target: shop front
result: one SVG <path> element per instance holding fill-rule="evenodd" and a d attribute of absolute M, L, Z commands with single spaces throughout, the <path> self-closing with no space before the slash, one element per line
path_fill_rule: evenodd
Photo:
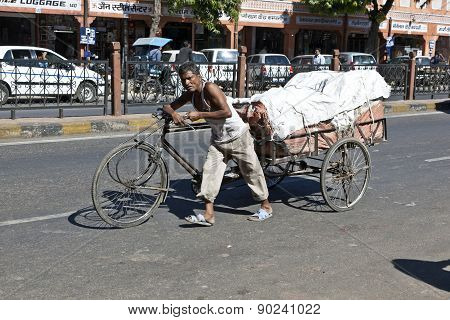
<path fill-rule="evenodd" d="M 435 47 L 435 52 L 438 52 L 442 54 L 446 60 L 447 63 L 450 63 L 450 25 L 437 25 L 436 29 L 439 37 L 436 42 Z"/>
<path fill-rule="evenodd" d="M 36 29 L 35 14 L 20 14 L 12 13 L 0 12 L 0 46 L 9 45 L 36 45 Z"/>
<path fill-rule="evenodd" d="M 124 57 L 132 54 L 132 44 L 139 38 L 148 36 L 151 19 L 153 12 L 153 4 L 148 3 L 112 1 L 94 0 L 90 0 L 90 14 L 92 21 L 88 26 L 96 29 L 96 44 L 89 46 L 89 51 L 95 54 L 101 59 L 109 59 L 111 52 L 111 42 L 120 42 L 121 46 L 121 56 Z"/>
<path fill-rule="evenodd" d="M 18 1 L 0 1 L 0 43 L 3 45 L 35 45 L 53 50 L 68 58 L 73 58 L 76 54 L 79 25 L 75 17 L 81 15 L 81 0 L 47 1 L 41 1 L 22 0 Z"/>
<path fill-rule="evenodd" d="M 74 59 L 78 57 L 79 41 L 79 25 L 77 20 L 75 20 L 73 16 L 65 15 L 39 15 L 38 21 L 39 29 L 39 46 L 47 48 L 56 52 L 68 59 Z"/>
<path fill-rule="evenodd" d="M 332 54 L 333 50 L 340 47 L 341 36 L 340 31 L 343 25 L 343 19 L 339 17 L 330 17 L 310 16 L 300 15 L 296 17 L 296 24 L 300 27 L 300 31 L 296 34 L 295 49 L 295 55 L 312 54 L 316 48 L 320 48 L 323 54 Z"/>

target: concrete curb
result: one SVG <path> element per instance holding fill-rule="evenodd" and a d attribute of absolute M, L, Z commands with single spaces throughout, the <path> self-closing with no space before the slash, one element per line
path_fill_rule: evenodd
<path fill-rule="evenodd" d="M 444 99 L 440 100 L 419 100 L 397 101 L 384 101 L 385 109 L 385 114 L 400 113 L 406 113 L 411 112 L 415 113 L 420 112 L 441 111 L 450 110 L 450 99 Z"/>
<path fill-rule="evenodd" d="M 0 120 L 0 139 L 17 138 L 33 138 L 59 136 L 82 134 L 94 134 L 120 132 L 136 132 L 146 127 L 151 126 L 156 123 L 156 119 L 151 117 L 151 115 L 128 116 L 114 117 L 110 116 L 102 117 L 83 117 L 60 119 L 28 119 L 6 120 Z"/>
<path fill-rule="evenodd" d="M 136 132 L 144 128 L 154 124 L 156 120 L 149 114 L 142 114 L 138 115 L 127 115 L 118 117 L 108 116 L 75 117 L 59 119 L 58 118 L 20 119 L 13 120 L 5 119 L 0 119 L 0 139 L 13 139 L 64 136 L 68 135 L 93 134 L 123 132 Z M 400 101 L 390 101 L 384 102 L 386 114 L 401 113 L 412 113 L 450 110 L 450 99 L 444 99 L 440 100 L 422 100 Z"/>

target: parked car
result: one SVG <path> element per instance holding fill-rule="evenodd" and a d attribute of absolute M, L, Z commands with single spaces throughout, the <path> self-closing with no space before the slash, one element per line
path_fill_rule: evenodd
<path fill-rule="evenodd" d="M 418 66 L 429 66 L 431 65 L 431 61 L 430 57 L 426 56 L 416 56 L 415 58 L 417 67 Z M 396 64 L 405 63 L 405 64 L 409 63 L 410 57 L 406 55 L 402 56 L 399 56 L 394 58 L 389 62 L 392 64 Z"/>
<path fill-rule="evenodd" d="M 166 62 L 174 63 L 179 52 L 179 50 L 170 50 L 166 51 L 163 51 L 162 54 L 161 61 Z M 193 51 L 192 54 L 192 61 L 196 63 L 208 63 L 208 60 L 205 55 L 201 52 Z"/>
<path fill-rule="evenodd" d="M 86 103 L 92 102 L 96 100 L 98 95 L 103 95 L 105 82 L 104 78 L 98 73 L 91 70 L 87 67 L 81 67 L 70 62 L 65 58 L 51 50 L 45 48 L 22 46 L 0 46 L 0 105 L 5 104 L 9 97 L 29 97 L 31 94 L 33 97 L 74 96 L 78 101 Z M 44 60 L 38 59 L 39 56 L 45 56 Z"/>
<path fill-rule="evenodd" d="M 377 64 L 376 60 L 373 55 L 365 53 L 353 52 L 341 52 L 339 59 L 342 65 L 353 70 L 372 69 L 376 69 L 376 64 Z"/>
<path fill-rule="evenodd" d="M 312 55 L 299 55 L 292 58 L 290 62 L 291 62 L 292 66 L 298 66 L 313 65 L 313 61 L 314 55 L 310 54 Z M 325 64 L 327 65 L 331 65 L 332 57 L 332 55 L 325 54 L 321 55 L 325 58 Z"/>
<path fill-rule="evenodd" d="M 222 48 L 216 48 L 212 49 L 204 49 L 200 52 L 204 53 L 207 58 L 209 63 L 211 63 L 209 70 L 213 73 L 213 77 L 216 83 L 221 86 L 226 88 L 230 87 L 234 77 L 236 80 L 237 76 L 237 64 L 239 55 L 238 50 L 234 49 Z M 236 71 L 236 75 L 233 75 L 233 71 Z"/>
<path fill-rule="evenodd" d="M 249 79 L 255 85 L 262 88 L 272 85 L 284 85 L 287 81 L 293 72 L 293 69 L 288 58 L 282 54 L 266 53 L 268 54 L 257 54 L 248 56 L 247 61 L 249 72 L 250 72 Z"/>

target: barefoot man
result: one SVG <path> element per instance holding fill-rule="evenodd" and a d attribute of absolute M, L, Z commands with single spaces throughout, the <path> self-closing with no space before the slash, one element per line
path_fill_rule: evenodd
<path fill-rule="evenodd" d="M 238 115 L 231 103 L 216 84 L 202 81 L 199 69 L 194 62 L 186 62 L 179 67 L 179 74 L 183 86 L 187 91 L 169 105 L 164 105 L 164 111 L 171 115 L 175 124 L 184 125 L 184 119 L 176 110 L 190 101 L 196 110 L 188 112 L 187 116 L 192 122 L 203 118 L 210 124 L 212 132 L 211 143 L 203 169 L 201 189 L 197 196 L 205 201 L 205 210 L 203 214 L 192 215 L 185 218 L 188 222 L 211 227 L 215 222 L 214 202 L 219 192 L 228 160 L 233 159 L 238 163 L 242 175 L 252 192 L 254 199 L 262 204 L 260 209 L 247 219 L 254 221 L 264 221 L 272 216 L 272 209 L 268 199 L 268 191 L 262 168 L 254 149 L 253 139 L 249 132 L 249 128 Z"/>

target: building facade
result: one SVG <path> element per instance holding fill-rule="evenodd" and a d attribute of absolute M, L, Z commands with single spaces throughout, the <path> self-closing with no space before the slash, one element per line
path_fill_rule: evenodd
<path fill-rule="evenodd" d="M 298 1 L 266 0 L 243 0 L 238 26 L 226 18 L 222 18 L 218 33 L 212 33 L 196 22 L 190 9 L 184 9 L 174 13 L 169 13 L 164 1 L 159 26 L 159 35 L 173 39 L 169 46 L 173 49 L 178 49 L 184 40 L 190 40 L 195 50 L 218 47 L 234 47 L 236 35 L 239 44 L 247 47 L 250 54 L 264 50 L 268 52 L 283 53 L 291 58 L 296 55 L 313 53 L 315 48 L 321 48 L 323 53 L 331 53 L 336 47 L 342 51 L 364 51 L 370 23 L 365 15 L 326 17 L 312 14 Z M 96 27 L 96 43 L 88 49 L 103 59 L 110 55 L 109 43 L 113 41 L 122 42 L 123 54 L 127 54 L 131 45 L 137 38 L 148 36 L 154 8 L 153 1 L 132 0 L 0 0 L 0 45 L 34 45 L 52 49 L 68 58 L 78 58 L 83 56 L 85 45 L 80 45 L 80 27 Z M 432 0 L 430 4 L 418 3 L 414 0 L 396 0 L 394 5 L 387 18 L 380 26 L 380 52 L 384 51 L 386 39 L 394 37 L 394 45 L 391 51 L 392 56 L 406 54 L 411 51 L 424 55 L 433 55 L 435 51 L 440 51 L 447 59 L 450 54 L 450 0 Z"/>

